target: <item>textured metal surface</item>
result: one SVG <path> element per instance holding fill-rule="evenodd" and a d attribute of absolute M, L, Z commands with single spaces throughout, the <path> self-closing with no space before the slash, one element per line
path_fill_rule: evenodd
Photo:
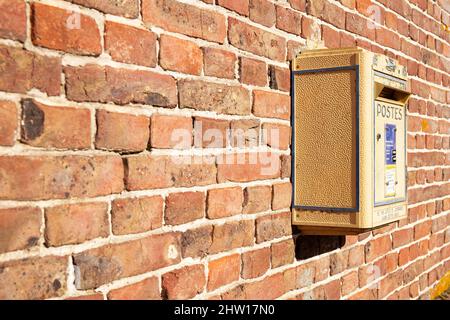
<path fill-rule="evenodd" d="M 356 70 L 332 70 L 296 75 L 294 80 L 296 105 L 295 120 L 295 187 L 298 191 L 296 193 L 295 204 L 307 207 L 357 208 L 357 131 Z M 315 157 L 318 161 L 311 161 L 311 157 Z"/>

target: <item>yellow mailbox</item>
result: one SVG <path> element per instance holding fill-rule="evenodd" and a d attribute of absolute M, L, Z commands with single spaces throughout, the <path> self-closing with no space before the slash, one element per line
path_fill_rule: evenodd
<path fill-rule="evenodd" d="M 311 50 L 300 53 L 292 63 L 292 144 L 293 224 L 298 226 L 303 234 L 330 235 L 354 234 L 366 231 L 406 217 L 407 213 L 406 148 L 406 104 L 410 94 L 407 88 L 407 73 L 405 67 L 401 66 L 393 59 L 358 48 L 324 49 Z"/>

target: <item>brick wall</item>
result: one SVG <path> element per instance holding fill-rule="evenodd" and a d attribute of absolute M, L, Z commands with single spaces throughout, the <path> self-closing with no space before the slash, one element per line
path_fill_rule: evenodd
<path fill-rule="evenodd" d="M 281 299 L 391 299 L 428 298 L 428 291 L 450 267 L 450 107 L 450 33 L 444 25 L 450 25 L 448 0 L 203 0 L 70 0 L 0 0 L 0 298 L 31 298 L 122 299 L 126 298 Z M 409 103 L 408 144 L 409 218 L 381 229 L 352 237 L 303 237 L 292 231 L 290 220 L 290 133 L 289 62 L 308 39 L 324 42 L 327 47 L 358 46 L 394 57 L 408 67 L 413 95 Z M 228 139 L 214 139 L 207 132 L 217 132 Z"/>

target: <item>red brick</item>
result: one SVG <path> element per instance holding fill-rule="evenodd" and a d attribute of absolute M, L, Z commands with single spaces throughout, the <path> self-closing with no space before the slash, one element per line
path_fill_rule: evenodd
<path fill-rule="evenodd" d="M 334 25 L 340 29 L 344 29 L 346 25 L 345 18 L 345 11 L 341 8 L 335 5 L 330 2 L 323 0 L 309 0 L 307 4 L 306 9 L 307 13 L 314 16 L 326 21 L 327 22 Z"/>
<path fill-rule="evenodd" d="M 267 91 L 254 90 L 253 93 L 254 100 L 253 101 L 253 114 L 259 117 L 276 118 L 281 119 L 288 120 L 290 116 L 290 96 Z"/>
<path fill-rule="evenodd" d="M 348 12 L 346 14 L 346 30 L 356 34 L 370 39 L 371 40 L 375 40 L 375 30 L 377 29 L 372 29 L 367 27 L 369 20 L 363 18 L 355 14 Z"/>
<path fill-rule="evenodd" d="M 412 227 L 407 229 L 399 230 L 392 233 L 393 244 L 393 248 L 396 248 L 404 245 L 412 241 L 413 239 L 413 231 Z"/>
<path fill-rule="evenodd" d="M 249 91 L 241 86 L 228 85 L 208 82 L 197 80 L 179 80 L 178 84 L 180 100 L 180 108 L 191 108 L 202 111 L 213 111 L 219 113 L 242 115 L 247 115 L 251 111 Z"/>
<path fill-rule="evenodd" d="M 248 51 L 257 55 L 263 56 L 274 60 L 285 61 L 286 41 L 284 38 L 250 25 L 229 16 L 228 27 L 228 39 L 231 45 L 243 50 Z"/>
<path fill-rule="evenodd" d="M 225 17 L 223 15 L 210 10 L 202 9 L 196 6 L 172 0 L 142 0 L 142 13 L 144 22 L 148 26 L 154 25 L 162 28 L 168 31 L 186 34 L 189 36 L 196 37 L 215 42 L 223 43 L 226 35 Z"/>
<path fill-rule="evenodd" d="M 270 247 L 259 249 L 251 251 L 245 252 L 242 255 L 242 278 L 246 279 L 255 278 L 261 276 L 266 273 L 266 271 L 270 268 L 271 252 Z"/>
<path fill-rule="evenodd" d="M 27 25 L 26 8 L 25 1 L 21 0 L 0 0 L 0 37 L 9 39 L 18 40 L 24 42 L 26 38 L 26 29 Z"/>
<path fill-rule="evenodd" d="M 181 248 L 183 257 L 201 257 L 205 256 L 208 252 L 212 242 L 212 235 L 213 227 L 207 225 L 194 229 L 190 229 L 186 231 L 182 234 L 181 241 Z"/>
<path fill-rule="evenodd" d="M 342 277 L 341 282 L 341 294 L 342 296 L 346 296 L 350 294 L 355 291 L 358 287 L 358 281 L 359 283 L 358 277 L 358 273 L 357 271 L 353 271 L 348 274 Z"/>
<path fill-rule="evenodd" d="M 291 226 L 291 217 L 290 212 L 285 212 L 278 214 L 274 214 L 258 218 L 256 221 L 256 239 L 257 243 L 267 241 L 281 237 L 290 235 L 292 233 Z"/>
<path fill-rule="evenodd" d="M 335 253 L 330 256 L 330 274 L 333 275 L 340 273 L 344 271 L 348 268 L 349 256 L 349 250 L 345 250 L 347 251 L 340 251 Z"/>
<path fill-rule="evenodd" d="M 0 253 L 18 250 L 25 249 L 38 245 L 40 236 L 41 218 L 41 212 L 38 208 L 28 207 L 21 207 L 17 208 L 10 208 L 0 209 Z"/>
<path fill-rule="evenodd" d="M 139 0 L 121 0 L 120 5 L 114 0 L 67 0 L 69 1 L 86 7 L 95 9 L 105 13 L 110 13 L 108 14 L 123 16 L 127 18 L 137 18 L 139 15 Z"/>
<path fill-rule="evenodd" d="M 289 61 L 295 58 L 300 51 L 302 44 L 298 42 L 290 40 L 289 40 L 287 44 L 287 60 Z M 304 18 L 303 17 L 302 23 L 302 24 L 308 19 Z M 303 25 L 302 27 L 302 30 L 304 30 L 303 27 Z"/>
<path fill-rule="evenodd" d="M 288 126 L 269 123 L 264 123 L 262 127 L 263 131 L 263 143 L 273 148 L 277 149 L 286 150 L 289 148 L 291 139 L 291 128 Z"/>
<path fill-rule="evenodd" d="M 228 181 L 237 182 L 244 182 L 277 178 L 280 176 L 280 160 L 279 156 L 272 153 L 246 153 L 244 154 L 231 154 L 220 157 L 219 155 L 218 164 L 218 182 L 224 182 Z"/>
<path fill-rule="evenodd" d="M 307 0 L 288 0 L 288 1 L 290 5 L 293 9 L 298 10 L 304 12 L 306 11 Z"/>
<path fill-rule="evenodd" d="M 169 299 L 175 299 L 180 300 L 192 298 L 203 291 L 206 283 L 204 267 L 203 265 L 193 265 L 178 269 L 167 273 L 162 276 L 162 283 L 163 297 Z"/>
<path fill-rule="evenodd" d="M 270 186 L 251 186 L 253 187 L 248 187 L 244 189 L 243 213 L 247 214 L 251 214 L 270 210 L 271 204 L 272 190 Z"/>
<path fill-rule="evenodd" d="M 235 78 L 235 69 L 237 58 L 235 54 L 231 52 L 225 50 L 214 48 L 208 48 L 203 48 L 203 54 L 204 62 L 203 60 L 204 68 L 204 74 L 207 76 L 211 76 L 220 78 L 233 79 Z"/>
<path fill-rule="evenodd" d="M 194 123 L 194 143 L 195 147 L 200 148 L 226 148 L 228 141 L 228 131 L 230 124 L 228 120 L 224 120 L 212 119 L 200 117 L 196 117 Z"/>
<path fill-rule="evenodd" d="M 21 129 L 21 141 L 29 145 L 37 147 L 68 149 L 86 149 L 90 147 L 91 137 L 90 118 L 91 114 L 88 109 L 84 109 L 50 106 L 42 104 L 32 99 L 23 99 L 22 104 Z"/>
<path fill-rule="evenodd" d="M 383 255 L 390 251 L 392 246 L 390 236 L 386 235 L 369 241 L 365 246 L 366 262 L 370 262 Z"/>
<path fill-rule="evenodd" d="M 208 264 L 208 282 L 207 287 L 208 291 L 212 291 L 220 287 L 230 283 L 239 279 L 240 271 L 240 266 L 241 258 L 239 254 L 235 254 L 227 256 L 214 260 L 210 261 Z"/>
<path fill-rule="evenodd" d="M 301 28 L 302 24 L 301 22 L 302 16 L 297 12 L 293 10 L 279 6 L 277 6 L 276 9 L 277 18 L 276 21 L 276 27 L 281 30 L 285 31 L 292 34 L 301 35 Z"/>
<path fill-rule="evenodd" d="M 288 181 L 287 183 L 274 184 L 273 187 L 272 196 L 273 194 L 272 201 L 272 210 L 278 210 L 282 209 L 289 208 L 291 204 L 292 190 L 291 185 Z"/>
<path fill-rule="evenodd" d="M 173 116 L 157 114 L 154 114 L 151 119 L 151 138 L 150 143 L 153 148 L 164 148 L 186 149 L 191 147 L 193 139 L 192 135 L 193 125 L 193 120 L 189 117 Z"/>
<path fill-rule="evenodd" d="M 158 278 L 152 277 L 130 285 L 116 289 L 112 290 L 108 293 L 108 299 L 111 300 L 160 300 L 161 296 L 159 290 L 159 283 Z"/>
<path fill-rule="evenodd" d="M 208 253 L 212 253 L 211 254 L 229 250 L 242 247 L 253 245 L 254 241 L 255 225 L 253 220 L 241 220 L 239 221 L 231 222 L 220 225 L 214 225 L 213 232 L 212 243 Z"/>
<path fill-rule="evenodd" d="M 241 119 L 237 120 L 232 120 L 230 125 L 231 131 L 231 146 L 236 147 L 242 148 L 247 147 L 254 147 L 258 146 L 259 142 L 260 130 L 260 121 L 257 119 Z"/>
<path fill-rule="evenodd" d="M 323 39 L 327 48 L 338 48 L 341 46 L 340 41 L 341 38 L 339 32 L 327 26 L 322 26 L 323 34 Z"/>
<path fill-rule="evenodd" d="M 143 232 L 159 228 L 162 226 L 163 214 L 163 205 L 164 203 L 162 197 L 158 196 L 147 196 L 149 197 L 130 198 L 116 199 L 112 202 L 111 209 L 112 229 L 113 233 L 117 235 L 137 233 Z"/>
<path fill-rule="evenodd" d="M 272 268 L 275 268 L 292 263 L 294 261 L 295 249 L 295 245 L 293 239 L 287 240 L 272 244 L 271 249 L 271 262 Z"/>
<path fill-rule="evenodd" d="M 88 289 L 92 289 L 120 278 L 128 277 L 140 274 L 165 267 L 179 262 L 180 258 L 179 235 L 174 233 L 167 233 L 122 243 L 112 244 L 82 252 L 73 256 L 76 271 L 77 269 L 75 283 L 77 288 L 83 290 Z"/>
<path fill-rule="evenodd" d="M 141 65 L 149 67 L 155 67 L 157 62 L 156 49 L 156 44 L 157 38 L 154 33 L 143 29 L 133 27 L 110 21 L 105 21 L 105 51 L 110 54 L 113 60 L 121 62 Z"/>
<path fill-rule="evenodd" d="M 204 217 L 205 213 L 205 194 L 202 192 L 185 192 L 181 193 L 170 193 L 166 200 L 165 217 L 165 223 L 171 225 L 176 225 L 186 223 Z"/>
<path fill-rule="evenodd" d="M 336 280 L 313 289 L 312 295 L 313 299 L 320 300 L 339 300 L 341 296 L 340 294 L 341 290 L 341 284 L 339 279 L 336 279 Z"/>
<path fill-rule="evenodd" d="M 207 208 L 207 217 L 210 219 L 214 219 L 226 217 L 239 214 L 242 212 L 243 194 L 241 187 L 230 187 L 228 188 L 212 189 L 208 191 Z"/>
<path fill-rule="evenodd" d="M 198 156 L 190 157 L 138 155 L 139 156 L 130 156 L 125 158 L 126 166 L 127 169 L 125 179 L 127 190 L 140 190 L 171 187 L 172 186 L 181 187 L 206 185 L 216 183 L 216 167 L 214 162 L 214 158 L 205 156 L 205 157 Z"/>
<path fill-rule="evenodd" d="M 242 83 L 259 86 L 267 86 L 267 81 L 268 75 L 267 66 L 265 62 L 249 58 L 241 57 L 240 60 L 240 80 Z"/>
<path fill-rule="evenodd" d="M 238 13 L 241 15 L 248 16 L 249 14 L 249 0 L 242 0 L 238 1 L 232 0 L 217 0 L 217 4 L 225 8 L 229 9 Z"/>
<path fill-rule="evenodd" d="M 87 55 L 99 55 L 102 51 L 100 33 L 99 29 L 95 20 L 88 16 L 77 12 L 73 12 L 40 3 L 32 3 L 32 40 L 35 45 L 76 54 Z"/>
<path fill-rule="evenodd" d="M 315 273 L 311 275 L 309 275 L 311 283 L 313 281 L 318 282 L 324 280 L 329 277 L 330 273 L 330 258 L 329 256 L 325 256 L 314 262 L 314 268 L 312 266 L 308 266 L 308 268 L 304 270 L 310 269 L 315 269 Z M 298 276 L 300 275 L 298 272 Z"/>
<path fill-rule="evenodd" d="M 302 31 L 301 36 L 306 39 L 319 40 L 320 40 L 321 36 L 321 28 L 319 24 L 310 17 L 305 15 L 302 19 Z"/>
<path fill-rule="evenodd" d="M 355 9 L 356 5 L 356 0 L 339 0 L 343 5 L 351 9 Z"/>
<path fill-rule="evenodd" d="M 63 256 L 49 256 L 41 258 L 30 258 L 26 259 L 9 261 L 0 263 L 0 270 L 3 270 L 0 274 L 0 300 L 18 300 L 45 299 L 55 297 L 59 297 L 63 295 L 66 289 L 67 277 L 67 270 L 68 258 Z"/>
<path fill-rule="evenodd" d="M 432 225 L 431 221 L 425 221 L 414 226 L 414 240 L 417 240 L 424 237 L 429 235 L 431 233 L 431 229 Z"/>
<path fill-rule="evenodd" d="M 68 155 L 66 156 L 0 156 L 0 176 L 2 176 L 2 188 L 0 188 L 0 199 L 21 200 L 32 200 L 59 199 L 77 197 L 91 197 L 121 192 L 123 188 L 123 166 L 120 156 L 80 156 Z"/>
<path fill-rule="evenodd" d="M 271 28 L 275 24 L 276 20 L 276 13 L 274 4 L 266 0 L 250 0 L 249 15 L 250 19 L 255 22 L 266 26 Z"/>
<path fill-rule="evenodd" d="M 96 148 L 126 152 L 136 152 L 145 150 L 147 148 L 149 137 L 149 118 L 145 116 L 140 116 L 122 113 L 116 113 L 103 110 L 98 110 L 96 114 L 97 122 L 96 143 L 95 141 Z"/>
<path fill-rule="evenodd" d="M 58 246 L 70 244 L 78 244 L 99 237 L 107 237 L 109 234 L 108 207 L 106 203 L 81 203 L 77 204 L 62 205 L 48 208 L 45 209 L 45 237 L 47 246 Z"/>
<path fill-rule="evenodd" d="M 281 178 L 287 178 L 291 176 L 291 156 L 289 155 L 281 155 L 280 159 L 281 163 L 280 165 L 281 167 Z"/>
<path fill-rule="evenodd" d="M 10 101 L 0 101 L 0 146 L 13 146 L 14 144 L 17 129 L 18 125 L 18 112 L 17 107 L 15 103 Z"/>
<path fill-rule="evenodd" d="M 0 59 L 2 63 L 0 66 L 0 90 L 3 91 L 18 93 L 25 93 L 33 88 L 39 89 L 41 91 L 46 93 L 50 96 L 55 96 L 60 94 L 61 73 L 61 59 L 56 57 L 49 57 L 43 56 L 14 47 L 0 46 Z"/>
<path fill-rule="evenodd" d="M 200 75 L 203 67 L 203 54 L 201 49 L 197 45 L 192 42 L 165 35 L 161 35 L 160 40 L 160 50 L 159 54 L 160 64 L 164 69 L 195 75 Z"/>
<path fill-rule="evenodd" d="M 365 246 L 362 245 L 351 248 L 349 251 L 348 264 L 349 267 L 356 267 L 361 265 L 364 264 L 365 256 L 365 252 L 364 247 Z"/>
<path fill-rule="evenodd" d="M 285 68 L 281 68 L 276 66 L 270 66 L 269 71 L 270 83 L 270 87 L 273 89 L 288 92 L 290 91 L 290 70 Z"/>

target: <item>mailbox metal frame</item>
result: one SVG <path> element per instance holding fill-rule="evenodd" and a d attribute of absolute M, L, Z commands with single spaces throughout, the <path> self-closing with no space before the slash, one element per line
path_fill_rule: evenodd
<path fill-rule="evenodd" d="M 297 205 L 295 202 L 295 157 L 296 144 L 295 146 L 295 125 L 292 125 L 291 142 L 291 181 L 293 181 L 292 186 L 292 208 L 297 209 L 322 211 L 339 212 L 359 212 L 360 208 L 360 131 L 359 124 L 360 102 L 360 68 L 359 63 L 355 65 L 346 66 L 301 70 L 291 70 L 291 123 L 294 124 L 295 118 L 295 77 L 296 75 L 300 76 L 306 74 L 325 72 L 334 72 L 352 70 L 350 71 L 355 71 L 356 81 L 355 99 L 356 101 L 356 130 L 355 134 L 356 144 L 356 206 L 351 208 L 314 206 L 309 206 Z"/>

